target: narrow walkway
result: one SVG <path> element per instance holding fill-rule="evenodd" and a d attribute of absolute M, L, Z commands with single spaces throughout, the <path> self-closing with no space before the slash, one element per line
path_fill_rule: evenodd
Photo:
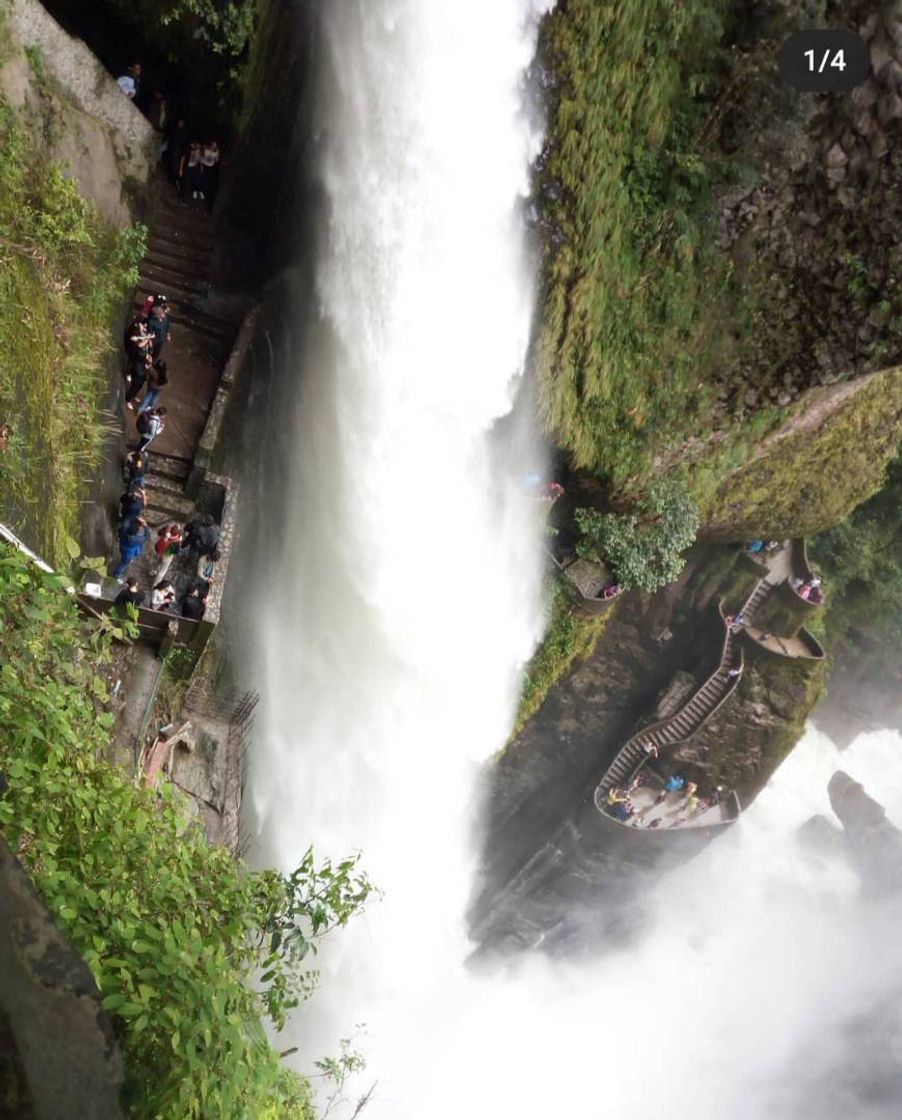
<path fill-rule="evenodd" d="M 219 383 L 221 372 L 238 332 L 243 306 L 236 306 L 212 288 L 212 269 L 216 235 L 212 218 L 198 203 L 179 204 L 172 186 L 160 175 L 158 182 L 158 194 L 151 220 L 147 252 L 141 265 L 135 307 L 140 308 L 147 296 L 163 293 L 169 298 L 172 338 L 164 347 L 163 356 L 168 364 L 169 382 L 158 402 L 167 408 L 166 428 L 152 446 L 153 460 L 168 460 L 165 475 L 187 477 L 187 465 L 192 462 Z M 134 413 L 128 412 L 128 433 L 132 443 L 136 439 Z"/>

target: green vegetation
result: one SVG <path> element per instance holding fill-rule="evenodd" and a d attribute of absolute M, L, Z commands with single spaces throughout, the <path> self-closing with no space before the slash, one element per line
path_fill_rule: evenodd
<path fill-rule="evenodd" d="M 109 658 L 113 627 L 83 620 L 59 577 L 46 576 L 5 546 L 0 551 L 0 766 L 8 786 L 0 801 L 0 828 L 64 930 L 92 970 L 123 1047 L 127 1076 L 125 1095 L 128 1115 L 146 1120 L 219 1120 L 235 1117 L 307 1120 L 313 1115 L 307 1083 L 283 1067 L 264 1033 L 263 1019 L 280 1029 L 288 1011 L 309 993 L 318 978 L 308 965 L 322 936 L 361 908 L 371 888 L 352 860 L 317 865 L 310 851 L 293 873 L 251 872 L 222 848 L 209 846 L 197 826 L 187 824 L 173 795 L 140 789 L 121 772 L 103 762 L 113 717 L 106 709 L 107 690 L 99 671 Z M 319 1065 L 325 1075 L 336 1073 L 328 1061 Z"/>
<path fill-rule="evenodd" d="M 548 627 L 541 643 L 524 671 L 520 705 L 511 738 L 515 737 L 541 706 L 550 689 L 577 663 L 588 657 L 603 633 L 608 622 L 616 609 L 616 605 L 601 616 L 590 618 L 579 617 L 572 612 L 566 581 L 557 574 L 551 586 Z"/>
<path fill-rule="evenodd" d="M 881 487 L 887 463 L 897 455 L 902 414 L 902 380 L 897 369 L 888 369 L 856 383 L 813 392 L 802 411 L 798 408 L 783 427 L 759 447 L 757 457 L 727 477 L 705 514 L 706 534 L 718 539 L 745 540 L 761 537 L 809 536 L 840 522 Z"/>
<path fill-rule="evenodd" d="M 242 55 L 247 46 L 255 28 L 258 10 L 258 0 L 167 0 L 162 6 L 159 0 L 106 0 L 106 6 L 169 53 L 170 57 L 179 58 L 189 43 L 200 44 L 217 55 L 232 58 Z"/>
<path fill-rule="evenodd" d="M 68 559 L 79 534 L 79 506 L 84 480 L 96 464 L 104 434 L 101 410 L 106 387 L 105 365 L 112 350 L 111 329 L 128 291 L 134 286 L 144 243 L 143 227 L 131 227 L 118 234 L 80 194 L 61 166 L 50 162 L 8 105 L 0 99 L 0 423 L 10 425 L 9 446 L 0 456 L 0 516 L 21 528 L 32 545 L 56 564 Z"/>
<path fill-rule="evenodd" d="M 826 637 L 833 649 L 844 641 L 855 641 L 856 636 L 863 637 L 893 659 L 902 642 L 902 527 L 899 516 L 902 505 L 902 459 L 897 458 L 889 469 L 886 485 L 869 501 L 857 509 L 847 520 L 814 538 L 809 545 L 810 556 L 822 569 L 827 579 Z"/>
<path fill-rule="evenodd" d="M 592 468 L 617 486 L 635 488 L 651 468 L 651 455 L 704 430 L 710 386 L 706 373 L 717 360 L 716 339 L 726 326 L 722 308 L 714 307 L 729 278 L 726 263 L 716 257 L 706 206 L 712 170 L 700 156 L 706 112 L 700 99 L 712 81 L 725 4 L 712 0 L 675 4 L 660 0 L 634 0 L 626 18 L 622 5 L 588 0 L 564 0 L 545 20 L 541 48 L 544 63 L 553 72 L 547 151 L 541 167 L 539 186 L 547 226 L 544 306 L 539 355 L 544 410 L 548 426 L 576 466 Z"/>
<path fill-rule="evenodd" d="M 576 549 L 581 556 L 597 560 L 610 567 L 618 584 L 626 589 L 637 588 L 651 592 L 677 579 L 684 565 L 683 553 L 694 541 L 699 525 L 698 508 L 684 483 L 673 479 L 659 479 L 652 484 L 630 512 L 625 514 L 601 513 L 593 509 L 577 508 L 576 519 L 581 535 Z"/>

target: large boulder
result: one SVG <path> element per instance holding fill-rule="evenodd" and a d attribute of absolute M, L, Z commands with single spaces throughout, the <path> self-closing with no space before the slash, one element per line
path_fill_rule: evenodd
<path fill-rule="evenodd" d="M 0 838 L 0 1115 L 47 1120 L 74 1120 L 79 1117 L 95 1120 L 122 1120 L 118 1100 L 123 1075 L 122 1060 L 109 1017 L 100 1007 L 101 998 L 88 967 L 59 929 L 6 844 Z"/>
<path fill-rule="evenodd" d="M 860 877 L 867 893 L 874 895 L 902 892 L 902 832 L 887 820 L 885 809 L 865 792 L 863 786 L 843 771 L 837 771 L 829 782 L 828 791 L 832 808 L 843 825 L 846 847 L 851 863 Z"/>

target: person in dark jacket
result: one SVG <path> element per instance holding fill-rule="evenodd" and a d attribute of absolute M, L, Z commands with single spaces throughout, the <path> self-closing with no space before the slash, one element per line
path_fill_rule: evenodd
<path fill-rule="evenodd" d="M 119 504 L 119 517 L 121 522 L 128 523 L 132 521 L 143 513 L 146 502 L 146 493 L 142 487 L 131 487 L 122 494 Z"/>
<path fill-rule="evenodd" d="M 144 386 L 152 369 L 153 361 L 152 354 L 148 352 L 139 355 L 132 361 L 127 378 L 126 402 L 129 409 L 134 411 L 135 407 L 133 400 Z"/>
<path fill-rule="evenodd" d="M 140 607 L 144 604 L 146 597 L 145 592 L 141 590 L 137 579 L 131 576 L 126 582 L 124 587 L 119 592 L 114 601 L 116 605 L 124 605 L 131 604 L 136 607 Z"/>
<path fill-rule="evenodd" d="M 124 582 L 123 577 L 126 570 L 130 564 L 141 556 L 150 536 L 150 531 L 144 518 L 139 516 L 130 521 L 122 524 L 119 535 L 120 561 L 114 570 L 113 577 L 120 583 Z"/>
<path fill-rule="evenodd" d="M 183 549 L 190 551 L 193 560 L 211 554 L 216 548 L 219 540 L 220 528 L 211 514 L 201 514 L 186 525 L 183 538 Z"/>
<path fill-rule="evenodd" d="M 183 598 L 180 605 L 180 614 L 184 617 L 194 620 L 199 620 L 203 618 L 210 586 L 206 580 L 197 580 L 189 589 Z"/>
<path fill-rule="evenodd" d="M 154 303 L 147 324 L 147 328 L 153 339 L 151 351 L 154 359 L 159 358 L 166 342 L 171 340 L 171 323 L 167 304 Z"/>
<path fill-rule="evenodd" d="M 139 451 L 130 451 L 125 459 L 124 468 L 124 475 L 126 484 L 129 489 L 144 488 L 145 474 L 147 470 L 147 456 Z"/>

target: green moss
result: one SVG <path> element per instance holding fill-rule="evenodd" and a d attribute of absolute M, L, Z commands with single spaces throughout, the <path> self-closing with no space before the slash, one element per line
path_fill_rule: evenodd
<path fill-rule="evenodd" d="M 717 717 L 703 738 L 705 775 L 712 785 L 721 784 L 736 790 L 744 807 L 754 799 L 802 737 L 806 721 L 823 693 L 828 662 L 798 661 L 754 660 L 748 667 L 732 699 L 721 717 Z"/>
<path fill-rule="evenodd" d="M 138 227 L 118 233 L 106 223 L 59 166 L 46 159 L 43 148 L 6 104 L 0 100 L 0 424 L 9 424 L 10 434 L 0 473 L 0 518 L 12 523 L 30 544 L 55 564 L 66 561 L 79 534 L 79 515 L 83 484 L 96 465 L 107 423 L 100 411 L 108 384 L 104 366 L 114 346 L 112 325 L 136 279 L 136 265 L 143 251 L 143 231 Z"/>
<path fill-rule="evenodd" d="M 797 406 L 789 421 L 759 449 L 759 457 L 728 476 L 704 512 L 705 534 L 713 539 L 744 540 L 759 537 L 807 536 L 824 530 L 843 520 L 881 487 L 887 464 L 897 453 L 902 412 L 902 376 L 896 367 L 862 379 L 850 392 L 848 386 L 815 392 Z M 839 403 L 831 407 L 830 398 L 837 393 Z"/>
<path fill-rule="evenodd" d="M 836 648 L 845 643 L 869 648 L 870 655 L 878 660 L 885 658 L 892 664 L 902 638 L 902 557 L 900 515 L 902 504 L 902 459 L 897 458 L 890 468 L 886 485 L 873 498 L 857 509 L 847 521 L 812 539 L 809 548 L 811 558 L 826 576 L 827 597 L 825 637 L 831 647 Z"/>
<path fill-rule="evenodd" d="M 545 219 L 552 230 L 545 262 L 545 294 L 539 348 L 543 408 L 548 426 L 577 466 L 595 469 L 621 487 L 649 469 L 652 453 L 677 444 L 681 437 L 704 428 L 708 392 L 701 367 L 715 360 L 716 344 L 726 325 L 722 311 L 714 309 L 729 278 L 729 264 L 714 253 L 708 201 L 712 167 L 702 154 L 700 138 L 706 114 L 699 96 L 718 66 L 724 4 L 702 0 L 676 5 L 659 0 L 635 0 L 626 19 L 618 6 L 589 0 L 563 0 L 545 22 L 541 44 L 542 56 L 556 78 L 549 113 L 548 144 L 538 183 Z"/>
<path fill-rule="evenodd" d="M 591 618 L 576 615 L 571 608 L 571 602 L 563 577 L 555 576 L 551 591 L 548 626 L 544 638 L 524 671 L 521 701 L 511 739 L 516 737 L 531 717 L 538 711 L 551 688 L 577 664 L 591 654 L 617 608 L 616 604 L 602 615 Z"/>

